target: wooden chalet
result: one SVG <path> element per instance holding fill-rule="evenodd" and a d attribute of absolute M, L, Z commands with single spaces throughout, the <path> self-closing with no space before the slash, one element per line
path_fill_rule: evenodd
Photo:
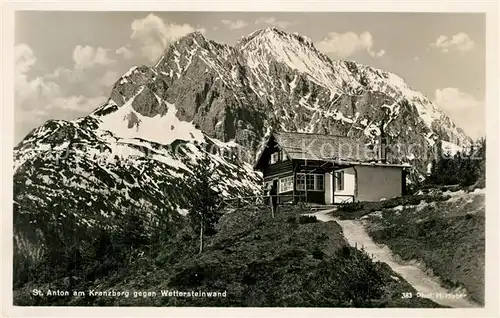
<path fill-rule="evenodd" d="M 289 201 L 301 201 L 320 204 L 331 204 L 358 201 L 375 201 L 400 196 L 404 193 L 406 185 L 406 172 L 408 165 L 386 163 L 383 147 L 369 148 L 355 139 L 343 136 L 288 132 L 272 132 L 265 141 L 253 169 L 262 172 L 264 181 L 263 188 L 268 189 L 273 182 L 277 188 L 280 202 Z"/>

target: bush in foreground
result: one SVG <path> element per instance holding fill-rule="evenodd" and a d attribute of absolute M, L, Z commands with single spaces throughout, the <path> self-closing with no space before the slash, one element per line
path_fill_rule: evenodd
<path fill-rule="evenodd" d="M 313 223 L 318 222 L 317 217 L 313 215 L 301 215 L 300 217 L 299 215 L 298 223 L 301 224 Z"/>

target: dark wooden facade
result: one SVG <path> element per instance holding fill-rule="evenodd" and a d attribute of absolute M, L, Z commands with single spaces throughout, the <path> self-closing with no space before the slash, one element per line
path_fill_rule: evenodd
<path fill-rule="evenodd" d="M 264 186 L 266 189 L 270 182 L 277 182 L 281 178 L 293 176 L 293 189 L 289 191 L 279 193 L 280 199 L 281 202 L 294 200 L 295 201 L 302 201 L 321 204 L 325 204 L 325 196 L 324 175 L 332 170 L 323 165 L 319 162 L 315 162 L 302 160 L 291 159 L 288 159 L 266 166 L 263 172 L 264 176 Z M 297 187 L 297 174 L 319 174 L 323 176 L 323 190 L 299 190 Z"/>
<path fill-rule="evenodd" d="M 279 182 L 279 179 L 287 177 L 293 176 L 293 190 L 278 193 L 279 197 L 279 202 L 300 201 L 322 204 L 325 204 L 325 194 L 324 177 L 325 173 L 332 171 L 333 167 L 321 161 L 306 160 L 300 159 L 291 159 L 284 157 L 282 160 L 275 163 L 269 163 L 263 166 L 262 169 L 264 180 L 264 187 L 266 190 L 270 182 Z M 319 174 L 323 176 L 323 185 L 322 190 L 299 190 L 297 187 L 297 174 Z"/>
<path fill-rule="evenodd" d="M 280 161 L 274 164 L 270 164 L 266 166 L 263 172 L 264 178 L 264 182 L 267 182 L 272 180 L 276 178 L 280 178 L 284 177 L 291 176 L 293 175 L 293 171 L 294 169 L 292 160 L 283 160 L 285 161 Z"/>
<path fill-rule="evenodd" d="M 279 202 L 298 201 L 321 204 L 337 202 L 333 198 L 343 197 L 354 201 L 358 194 L 358 176 L 356 166 L 364 164 L 355 160 L 339 160 L 337 156 L 335 160 L 323 160 L 317 159 L 325 157 L 320 153 L 314 153 L 320 150 L 329 137 L 322 135 L 309 135 L 302 133 L 287 133 L 285 140 L 282 133 L 275 135 L 271 134 L 267 141 L 266 147 L 261 150 L 254 169 L 262 172 L 264 181 L 263 190 L 267 190 L 271 183 L 275 183 L 278 190 Z M 354 193 L 342 193 L 342 189 L 336 194 L 336 180 L 343 180 L 343 177 L 336 177 L 335 171 L 354 166 Z M 406 173 L 402 167 L 401 193 L 406 193 Z M 312 143 L 308 142 L 300 142 L 301 138 L 318 140 L 316 147 L 302 148 Z M 289 180 L 282 180 L 288 177 L 293 177 L 293 183 Z M 289 190 L 284 192 L 280 182 L 283 182 L 284 188 Z M 292 135 L 297 134 L 297 141 Z M 346 142 L 343 138 L 342 136 L 340 142 Z M 310 187 L 312 179 L 314 186 Z M 333 139 L 338 138 L 332 135 Z"/>

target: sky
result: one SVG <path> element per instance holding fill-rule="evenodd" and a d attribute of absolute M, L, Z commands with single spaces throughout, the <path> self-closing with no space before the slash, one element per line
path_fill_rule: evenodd
<path fill-rule="evenodd" d="M 86 115 L 105 102 L 115 81 L 133 65 L 152 65 L 168 44 L 193 31 L 200 31 L 209 39 L 233 45 L 242 37 L 257 29 L 274 26 L 289 32 L 297 32 L 312 39 L 316 47 L 334 59 L 351 60 L 395 73 L 403 78 L 410 87 L 425 94 L 471 137 L 476 138 L 485 135 L 485 15 L 481 13 L 446 13 L 304 12 L 141 12 L 17 11 L 15 17 L 15 142 L 20 141 L 28 133 L 49 119 L 71 120 Z"/>

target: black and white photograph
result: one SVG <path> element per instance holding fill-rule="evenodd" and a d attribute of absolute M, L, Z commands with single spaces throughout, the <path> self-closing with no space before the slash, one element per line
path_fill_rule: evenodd
<path fill-rule="evenodd" d="M 498 148 L 498 136 L 487 133 L 489 125 L 498 129 L 498 105 L 486 97 L 489 49 L 486 12 L 293 11 L 277 10 L 242 11 L 178 10 L 19 10 L 14 12 L 12 106 L 12 132 L 12 144 L 3 154 L 12 160 L 4 175 L 13 197 L 7 198 L 12 229 L 11 280 L 12 299 L 6 301 L 16 307 L 92 307 L 425 308 L 458 310 L 487 307 L 486 285 L 498 277 L 486 275 L 486 259 L 498 268 L 495 254 L 487 258 L 486 214 L 499 212 L 486 204 L 498 173 L 487 169 L 487 155 Z M 497 236 L 498 223 L 491 219 Z"/>

